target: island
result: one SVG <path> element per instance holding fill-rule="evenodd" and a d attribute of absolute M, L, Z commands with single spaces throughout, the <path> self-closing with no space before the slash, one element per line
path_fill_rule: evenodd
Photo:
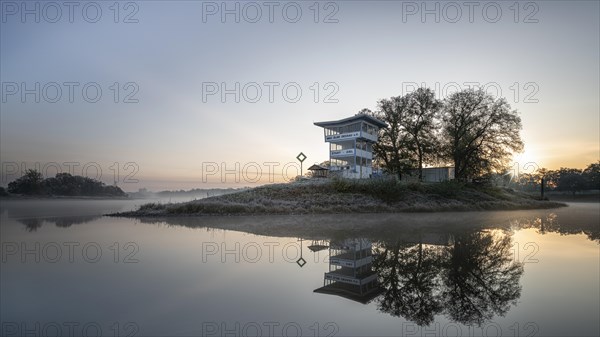
<path fill-rule="evenodd" d="M 447 211 L 463 211 L 541 209 L 567 206 L 562 203 L 544 200 L 531 194 L 505 188 L 482 184 L 448 181 L 438 183 L 404 182 L 389 178 L 355 179 L 331 178 L 333 179 L 303 179 L 288 183 L 266 185 L 243 191 L 181 203 L 147 203 L 133 211 L 108 214 L 112 216 L 136 217 L 193 216 L 218 215 L 276 215 L 360 213 L 436 212 Z"/>

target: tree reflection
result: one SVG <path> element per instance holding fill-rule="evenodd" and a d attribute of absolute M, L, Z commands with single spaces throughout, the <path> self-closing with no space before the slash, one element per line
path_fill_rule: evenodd
<path fill-rule="evenodd" d="M 58 227 L 66 228 L 70 227 L 74 225 L 84 224 L 95 220 L 100 218 L 102 216 L 73 216 L 69 217 L 64 217 L 42 218 L 34 218 L 18 219 L 17 221 L 25 225 L 28 232 L 34 232 L 41 227 L 45 223 L 54 224 Z"/>
<path fill-rule="evenodd" d="M 519 283 L 523 270 L 522 264 L 513 261 L 511 236 L 503 231 L 494 232 L 480 232 L 460 233 L 453 236 L 455 240 L 446 246 L 424 244 L 422 239 L 419 243 L 383 242 L 377 251 L 378 256 L 374 263 L 374 269 L 378 272 L 380 285 L 386 290 L 379 299 L 379 309 L 394 316 L 403 317 L 420 325 L 430 325 L 437 314 L 444 314 L 454 321 L 468 325 L 481 324 L 497 315 L 504 315 L 520 296 L 521 287 Z"/>
<path fill-rule="evenodd" d="M 414 245 L 409 245 L 398 242 L 391 246 L 384 245 L 384 247 L 374 264 L 375 270 L 379 273 L 380 285 L 386 289 L 379 301 L 379 309 L 392 315 L 404 317 L 421 325 L 427 325 L 434 321 L 434 315 L 440 312 L 442 308 L 438 294 L 439 284 L 438 276 L 440 264 L 440 255 L 434 248 L 426 247 L 421 243 Z"/>
<path fill-rule="evenodd" d="M 469 325 L 476 324 L 480 325 L 495 315 L 504 315 L 520 296 L 521 289 L 519 281 L 523 271 L 522 264 L 514 261 L 511 249 L 512 245 L 512 237 L 504 232 L 474 232 L 455 236 L 454 244 L 445 249 L 443 258 L 445 266 L 441 275 L 443 284 L 442 296 L 447 315 L 455 321 Z"/>
<path fill-rule="evenodd" d="M 42 226 L 43 222 L 43 220 L 38 218 L 33 218 L 31 219 L 19 219 L 18 221 L 25 225 L 27 231 L 30 232 L 34 232 Z"/>
<path fill-rule="evenodd" d="M 559 221 L 557 213 L 550 213 L 545 216 L 528 219 L 521 219 L 513 225 L 523 228 L 534 228 L 542 235 L 549 233 L 557 233 L 561 235 L 570 235 L 583 234 L 587 236 L 589 240 L 600 243 L 600 227 L 596 221 L 592 220 L 593 221 L 579 219 L 575 222 Z"/>

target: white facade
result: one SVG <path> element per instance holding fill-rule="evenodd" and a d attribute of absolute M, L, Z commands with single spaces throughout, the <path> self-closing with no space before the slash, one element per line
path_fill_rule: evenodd
<path fill-rule="evenodd" d="M 331 174 L 338 174 L 345 178 L 359 179 L 371 177 L 373 172 L 372 165 L 373 155 L 372 146 L 378 141 L 378 132 L 381 127 L 386 127 L 385 123 L 373 117 L 363 114 L 336 121 L 320 122 L 314 124 L 324 128 L 324 140 L 330 145 L 330 165 L 329 170 Z"/>
<path fill-rule="evenodd" d="M 455 171 L 454 167 L 429 167 L 427 168 L 423 168 L 422 177 L 422 182 L 440 182 L 452 180 L 455 178 Z M 408 174 L 402 175 L 402 181 L 413 182 L 418 182 L 419 173 L 418 169 L 414 169 Z"/>

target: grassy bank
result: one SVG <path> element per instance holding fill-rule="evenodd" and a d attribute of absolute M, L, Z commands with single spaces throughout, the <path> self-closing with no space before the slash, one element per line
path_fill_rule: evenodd
<path fill-rule="evenodd" d="M 362 180 L 324 179 L 281 184 L 267 185 L 231 194 L 212 197 L 183 203 L 171 204 L 150 203 L 141 206 L 136 211 L 113 214 L 119 216 L 170 216 L 193 215 L 248 215 L 271 214 L 322 214 L 345 213 L 378 213 L 501 210 L 552 208 L 565 206 L 561 203 L 537 200 L 531 195 L 497 187 L 478 186 L 455 182 L 433 183 L 406 183 L 388 179 L 376 180 Z"/>

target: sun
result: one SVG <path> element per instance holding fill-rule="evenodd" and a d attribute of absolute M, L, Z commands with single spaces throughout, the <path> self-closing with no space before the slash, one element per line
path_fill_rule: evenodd
<path fill-rule="evenodd" d="M 513 167 L 518 167 L 520 173 L 521 172 L 532 173 L 537 170 L 543 167 L 540 161 L 540 156 L 534 149 L 528 148 L 524 152 L 515 154 L 513 157 Z"/>

